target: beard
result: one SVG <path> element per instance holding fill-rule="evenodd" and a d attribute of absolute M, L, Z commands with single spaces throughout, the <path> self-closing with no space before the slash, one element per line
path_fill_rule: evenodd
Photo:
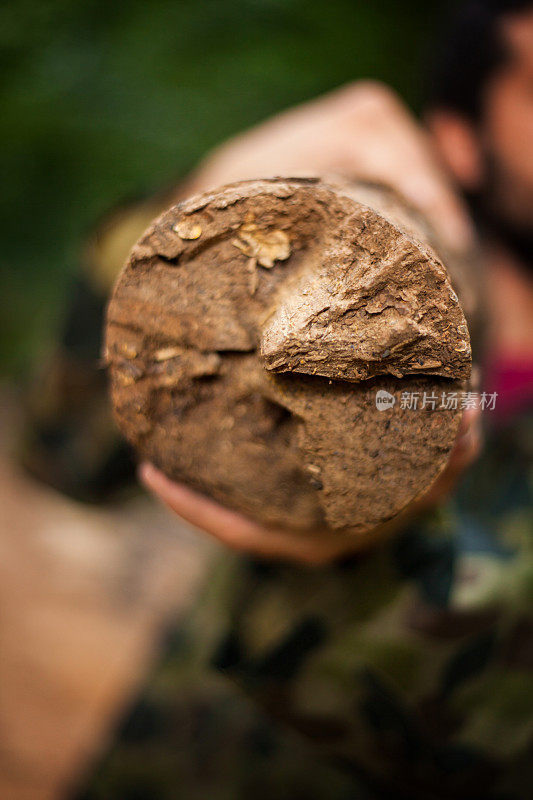
<path fill-rule="evenodd" d="M 533 277 L 533 186 L 526 185 L 520 177 L 512 174 L 501 164 L 495 154 L 486 151 L 484 158 L 484 179 L 483 184 L 478 191 L 465 193 L 465 197 L 476 225 L 482 236 L 488 237 L 496 240 L 511 253 L 529 275 Z"/>

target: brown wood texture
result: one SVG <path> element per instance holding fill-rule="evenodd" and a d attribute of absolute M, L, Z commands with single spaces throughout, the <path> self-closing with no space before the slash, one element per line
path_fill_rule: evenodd
<path fill-rule="evenodd" d="M 440 408 L 442 392 L 461 391 L 470 374 L 472 357 L 468 324 L 457 292 L 466 297 L 465 271 L 451 258 L 447 269 L 437 254 L 440 245 L 425 221 L 400 197 L 385 187 L 310 179 L 284 178 L 237 183 L 175 205 L 157 219 L 137 244 L 117 282 L 108 308 L 105 356 L 110 369 L 112 399 L 119 426 L 143 457 L 155 462 L 165 473 L 264 523 L 298 529 L 319 528 L 364 537 L 397 514 L 433 483 L 446 464 L 459 426 L 461 409 Z M 376 407 L 376 393 L 381 390 L 394 396 L 394 404 L 382 411 Z M 420 396 L 418 409 L 401 407 L 404 392 Z M 439 400 L 422 408 L 424 394 Z"/>

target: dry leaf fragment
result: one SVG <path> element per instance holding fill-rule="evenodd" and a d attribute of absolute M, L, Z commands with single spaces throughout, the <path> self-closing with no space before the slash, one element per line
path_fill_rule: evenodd
<path fill-rule="evenodd" d="M 320 469 L 317 465 L 310 463 L 311 464 L 306 464 L 305 466 L 308 472 L 309 472 L 316 476 L 320 474 Z"/>
<path fill-rule="evenodd" d="M 154 357 L 159 363 L 153 364 L 150 370 L 150 377 L 156 387 L 169 388 L 177 386 L 185 380 L 217 374 L 220 366 L 221 360 L 217 353 L 204 353 L 197 351 L 189 351 L 179 348 L 168 347 L 155 353 Z"/>
<path fill-rule="evenodd" d="M 127 359 L 133 359 L 137 357 L 138 353 L 138 349 L 136 344 L 129 342 L 123 341 L 118 344 L 116 348 L 120 355 Z"/>
<path fill-rule="evenodd" d="M 168 360 L 173 358 L 183 353 L 183 349 L 178 347 L 172 346 L 168 346 L 160 349 L 155 352 L 153 357 L 155 361 L 159 362 Z"/>
<path fill-rule="evenodd" d="M 173 226 L 173 230 L 177 233 L 180 238 L 186 240 L 194 240 L 199 238 L 202 233 L 202 227 L 197 223 L 189 219 L 182 219 Z"/>
<path fill-rule="evenodd" d="M 429 358 L 425 360 L 420 358 L 417 362 L 410 363 L 408 366 L 413 369 L 417 369 L 421 370 L 426 369 L 433 369 L 438 368 L 442 366 L 442 362 L 436 359 Z"/>
<path fill-rule="evenodd" d="M 286 260 L 291 254 L 289 235 L 283 230 L 260 230 L 256 224 L 251 223 L 242 225 L 237 239 L 232 240 L 232 244 L 249 257 L 254 257 L 260 265 L 266 268 L 272 268 L 276 260 Z"/>
<path fill-rule="evenodd" d="M 464 352 L 468 350 L 469 349 L 469 345 L 468 343 L 464 341 L 460 341 L 458 346 L 453 349 L 457 352 Z"/>
<path fill-rule="evenodd" d="M 257 260 L 254 256 L 248 259 L 247 268 L 250 274 L 249 283 L 249 290 L 251 295 L 254 295 L 258 285 L 257 264 Z"/>

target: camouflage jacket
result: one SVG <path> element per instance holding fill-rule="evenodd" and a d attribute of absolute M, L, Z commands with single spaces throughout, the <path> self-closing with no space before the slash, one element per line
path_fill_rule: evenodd
<path fill-rule="evenodd" d="M 533 413 L 527 412 L 490 436 L 483 456 L 466 477 L 451 504 L 375 551 L 318 568 L 261 562 L 228 554 L 219 559 L 191 616 L 171 633 L 165 654 L 122 727 L 113 750 L 98 771 L 87 797 L 100 799 L 228 797 L 345 798 L 528 799 L 533 792 L 533 507 Z M 264 712 L 258 714 L 243 696 L 255 702 Z M 240 687 L 242 698 L 231 691 L 230 684 Z"/>

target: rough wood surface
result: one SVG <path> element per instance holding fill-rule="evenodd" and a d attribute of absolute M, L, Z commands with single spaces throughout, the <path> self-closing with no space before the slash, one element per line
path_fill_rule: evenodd
<path fill-rule="evenodd" d="M 201 195 L 171 208 L 155 221 L 135 247 L 118 280 L 108 310 L 106 358 L 110 368 L 112 397 L 119 426 L 143 458 L 148 458 L 168 474 L 261 521 L 301 529 L 318 526 L 362 535 L 391 518 L 431 484 L 445 465 L 459 425 L 461 409 L 439 409 L 442 392 L 460 391 L 471 372 L 471 349 L 467 323 L 449 275 L 436 254 L 434 237 L 422 219 L 391 191 L 380 187 L 291 178 L 243 182 Z M 436 408 L 401 408 L 401 392 L 438 397 Z M 396 403 L 383 411 L 376 408 L 376 392 L 381 389 L 395 396 Z"/>

